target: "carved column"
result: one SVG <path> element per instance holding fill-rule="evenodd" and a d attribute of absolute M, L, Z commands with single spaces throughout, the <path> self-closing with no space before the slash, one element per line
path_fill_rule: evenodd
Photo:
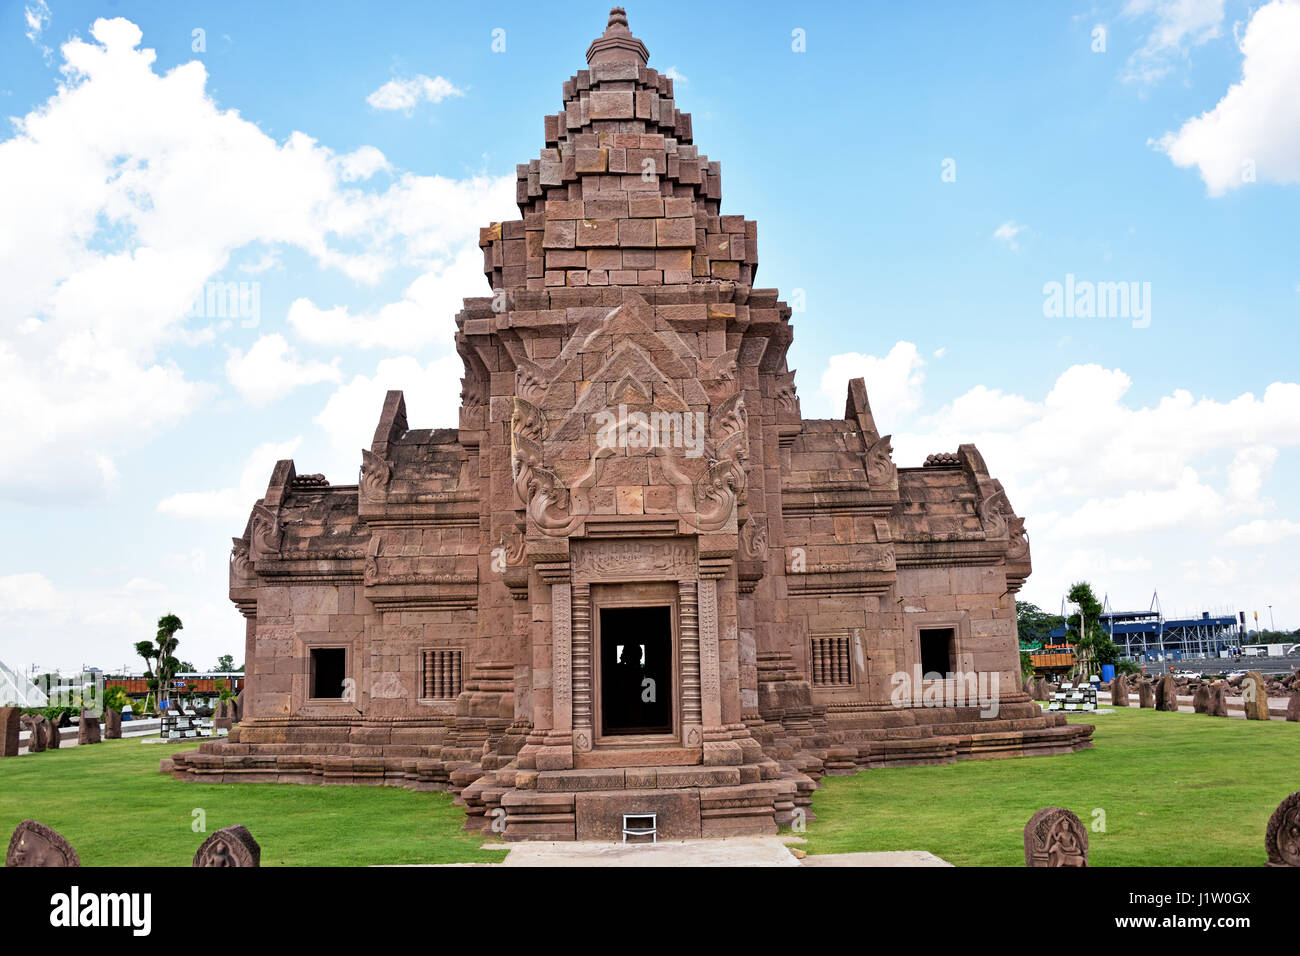
<path fill-rule="evenodd" d="M 699 746 L 703 740 L 702 733 L 700 652 L 697 585 L 695 581 L 681 580 L 679 584 L 679 609 L 681 653 L 682 721 L 683 742 L 687 746 Z"/>
<path fill-rule="evenodd" d="M 593 722 L 592 675 L 591 589 L 589 584 L 573 583 L 571 598 L 572 622 L 572 714 L 574 749 L 579 752 L 591 751 L 594 739 Z"/>

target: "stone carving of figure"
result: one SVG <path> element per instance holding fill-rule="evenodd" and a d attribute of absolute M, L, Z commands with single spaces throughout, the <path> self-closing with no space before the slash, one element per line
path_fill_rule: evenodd
<path fill-rule="evenodd" d="M 1296 791 L 1282 801 L 1270 819 L 1266 831 L 1265 839 L 1269 865 L 1277 867 L 1300 867 L 1300 791 Z"/>
<path fill-rule="evenodd" d="M 81 865 L 78 855 L 62 836 L 50 828 L 33 820 L 24 820 L 15 830 L 11 838 L 5 860 L 5 867 L 77 867 Z"/>
<path fill-rule="evenodd" d="M 260 847 L 249 831 L 240 824 L 220 829 L 209 836 L 199 848 L 193 859 L 192 867 L 260 867 Z"/>
<path fill-rule="evenodd" d="M 1063 818 L 1056 825 L 1051 832 L 1051 841 L 1048 846 L 1048 853 L 1052 866 L 1061 867 L 1081 867 L 1086 866 L 1085 852 L 1069 821 Z"/>
<path fill-rule="evenodd" d="M 1026 867 L 1088 867 L 1088 843 L 1086 830 L 1077 816 L 1067 809 L 1056 807 L 1047 807 L 1035 813 L 1024 828 L 1024 843 Z"/>

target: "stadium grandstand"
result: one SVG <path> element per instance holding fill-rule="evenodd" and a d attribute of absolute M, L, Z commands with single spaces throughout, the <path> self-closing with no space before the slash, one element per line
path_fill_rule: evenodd
<path fill-rule="evenodd" d="M 1234 613 L 1229 610 L 1203 610 L 1192 616 L 1166 618 L 1156 592 L 1148 610 L 1118 611 L 1112 609 L 1107 595 L 1099 621 L 1126 658 L 1139 663 L 1156 661 L 1215 658 L 1240 655 L 1245 626 L 1245 612 Z M 1051 632 L 1051 638 L 1061 644 L 1065 641 L 1066 629 L 1063 625 Z M 1066 617 L 1067 609 L 1063 600 L 1061 614 Z"/>

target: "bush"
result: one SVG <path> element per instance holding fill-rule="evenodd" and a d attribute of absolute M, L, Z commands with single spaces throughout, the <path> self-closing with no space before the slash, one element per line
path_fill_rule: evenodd
<path fill-rule="evenodd" d="M 65 719 L 69 720 L 74 715 L 79 714 L 79 709 L 69 706 L 52 706 L 41 708 L 22 708 L 20 713 L 26 715 L 44 715 L 53 726 L 65 726 Z"/>

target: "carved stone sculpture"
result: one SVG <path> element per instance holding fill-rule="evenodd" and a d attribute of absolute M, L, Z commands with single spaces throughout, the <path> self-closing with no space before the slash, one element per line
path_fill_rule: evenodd
<path fill-rule="evenodd" d="M 1078 817 L 1066 808 L 1048 807 L 1036 812 L 1024 828 L 1024 843 L 1026 867 L 1088 867 L 1088 838 L 1086 829 Z"/>
<path fill-rule="evenodd" d="M 210 835 L 197 850 L 192 863 L 192 867 L 260 867 L 260 847 L 247 828 L 241 825 L 233 825 L 221 829 Z"/>
<path fill-rule="evenodd" d="M 77 854 L 66 840 L 54 830 L 34 820 L 29 819 L 21 822 L 15 830 L 10 840 L 5 860 L 5 867 L 80 867 L 81 863 Z"/>

